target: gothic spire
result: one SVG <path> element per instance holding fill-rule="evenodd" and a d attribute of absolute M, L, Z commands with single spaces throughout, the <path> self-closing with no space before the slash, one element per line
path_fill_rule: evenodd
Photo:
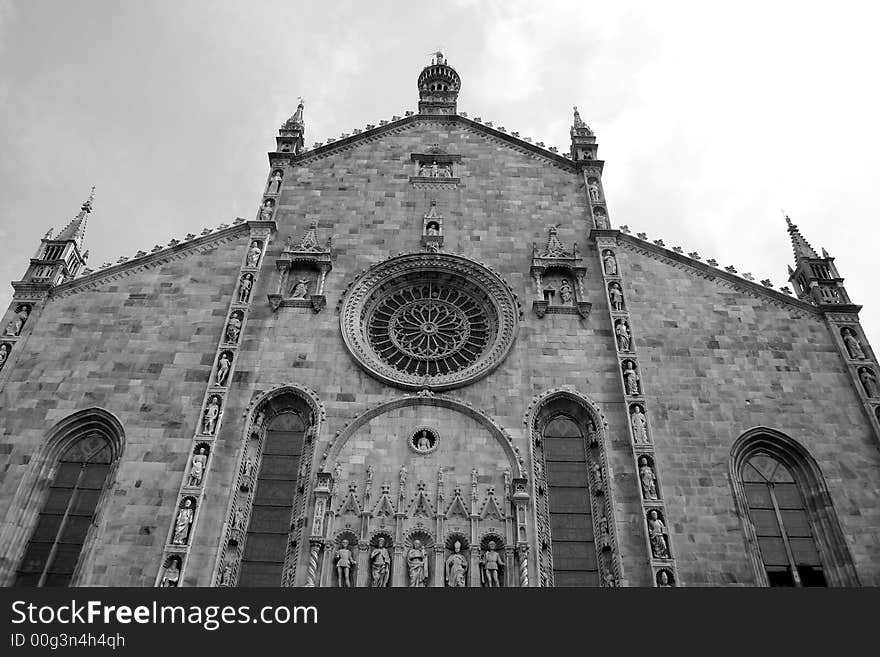
<path fill-rule="evenodd" d="M 801 234 L 797 226 L 793 223 L 787 214 L 785 217 L 788 227 L 788 231 L 791 238 L 796 263 L 798 263 L 803 259 L 815 259 L 819 258 L 818 254 Z"/>
<path fill-rule="evenodd" d="M 300 98 L 297 108 L 293 116 L 288 119 L 285 123 L 285 127 L 290 127 L 288 128 L 297 127 L 301 130 L 304 130 L 304 123 L 303 114 L 304 106 L 302 98 Z"/>
<path fill-rule="evenodd" d="M 81 248 L 84 237 L 86 225 L 88 217 L 91 212 L 94 198 L 95 188 L 93 185 L 88 198 L 82 205 L 80 211 L 74 219 L 54 237 L 54 241 L 71 241 L 75 242 L 78 248 Z"/>

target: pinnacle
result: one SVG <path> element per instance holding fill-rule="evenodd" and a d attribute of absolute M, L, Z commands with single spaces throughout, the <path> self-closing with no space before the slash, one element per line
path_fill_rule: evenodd
<path fill-rule="evenodd" d="M 77 216 L 69 222 L 67 226 L 58 233 L 54 238 L 55 241 L 74 241 L 78 248 L 82 246 L 88 217 L 92 210 L 92 206 L 94 199 L 95 186 L 93 186 L 87 200 L 82 204 L 81 209 Z"/>
<path fill-rule="evenodd" d="M 788 226 L 788 231 L 790 235 L 792 242 L 795 259 L 796 263 L 803 259 L 815 259 L 819 258 L 818 254 L 801 234 L 797 226 L 792 222 L 790 218 L 786 215 L 785 219 Z"/>

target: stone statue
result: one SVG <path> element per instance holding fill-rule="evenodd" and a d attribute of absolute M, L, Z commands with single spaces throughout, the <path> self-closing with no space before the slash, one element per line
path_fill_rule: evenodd
<path fill-rule="evenodd" d="M 639 395 L 639 383 L 636 371 L 634 365 L 631 361 L 627 361 L 623 375 L 627 394 L 632 396 Z"/>
<path fill-rule="evenodd" d="M 372 586 L 382 588 L 386 587 L 389 579 L 390 559 L 389 553 L 385 545 L 385 538 L 379 537 L 377 543 L 377 547 L 372 550 L 370 558 L 372 573 Z"/>
<path fill-rule="evenodd" d="M 664 523 L 659 518 L 656 510 L 650 510 L 648 516 L 648 526 L 649 536 L 652 553 L 655 558 L 666 559 L 670 557 L 668 549 L 668 544 L 666 536 L 667 531 Z"/>
<path fill-rule="evenodd" d="M 864 360 L 866 357 L 859 341 L 855 336 L 852 330 L 848 328 L 843 328 L 843 339 L 851 358 Z"/>
<path fill-rule="evenodd" d="M 495 541 L 489 541 L 487 546 L 488 548 L 481 556 L 481 563 L 484 573 L 484 584 L 488 587 L 500 587 L 499 571 L 505 566 L 501 556 L 496 550 L 496 545 Z"/>
<path fill-rule="evenodd" d="M 618 343 L 618 347 L 621 352 L 627 352 L 631 351 L 631 336 L 627 324 L 624 320 L 618 320 L 615 325 L 615 331 Z"/>
<path fill-rule="evenodd" d="M 249 267 L 256 267 L 260 259 L 262 251 L 258 242 L 253 241 L 248 252 L 246 259 L 246 265 Z"/>
<path fill-rule="evenodd" d="M 440 167 L 440 177 L 452 177 L 452 167 L 449 163 Z"/>
<path fill-rule="evenodd" d="M 268 184 L 266 194 L 276 194 L 280 193 L 280 189 L 283 177 L 281 171 L 275 170 L 270 179 Z"/>
<path fill-rule="evenodd" d="M 433 177 L 439 177 L 439 168 L 437 163 L 435 159 L 432 164 L 430 170 L 430 176 Z"/>
<path fill-rule="evenodd" d="M 266 200 L 260 210 L 260 219 L 264 221 L 270 221 L 272 218 L 274 207 L 270 200 Z"/>
<path fill-rule="evenodd" d="M 420 540 L 416 539 L 413 543 L 413 547 L 408 551 L 407 558 L 409 577 L 409 583 L 410 587 L 426 587 L 429 575 L 428 568 L 427 552 L 422 546 Z"/>
<path fill-rule="evenodd" d="M 467 562 L 465 558 L 461 553 L 461 543 L 456 540 L 453 547 L 455 551 L 447 558 L 445 568 L 447 586 L 452 587 L 466 587 L 466 582 Z"/>
<path fill-rule="evenodd" d="M 588 444 L 592 446 L 598 442 L 598 433 L 595 424 L 591 421 L 589 421 L 587 429 L 587 434 Z"/>
<path fill-rule="evenodd" d="M 646 499 L 654 500 L 658 499 L 656 484 L 656 476 L 646 457 L 642 456 L 639 460 L 639 476 L 643 494 Z"/>
<path fill-rule="evenodd" d="M 649 444 L 647 429 L 647 420 L 645 415 L 639 405 L 635 405 L 631 413 L 631 423 L 633 431 L 634 442 L 637 444 Z"/>
<path fill-rule="evenodd" d="M 306 278 L 298 280 L 291 293 L 291 298 L 296 299 L 305 299 L 308 294 L 308 289 L 310 282 L 310 280 Z"/>
<path fill-rule="evenodd" d="M 218 386 L 225 386 L 231 365 L 227 352 L 224 352 L 219 356 L 215 381 Z"/>
<path fill-rule="evenodd" d="M 603 473 L 601 465 L 599 463 L 595 463 L 592 465 L 594 484 L 596 488 L 601 488 L 603 484 Z"/>
<path fill-rule="evenodd" d="M 193 457 L 191 463 L 191 468 L 189 478 L 189 486 L 200 486 L 202 481 L 206 466 L 207 458 L 205 447 L 200 447 L 197 452 Z"/>
<path fill-rule="evenodd" d="M 863 367 L 859 369 L 859 379 L 860 379 L 868 397 L 880 397 L 880 388 L 878 388 L 878 383 L 875 374 L 868 368 Z"/>
<path fill-rule="evenodd" d="M 616 283 L 612 283 L 609 288 L 609 296 L 613 310 L 618 311 L 623 311 L 623 295 L 620 286 Z"/>
<path fill-rule="evenodd" d="M 253 284 L 253 277 L 251 273 L 246 273 L 241 277 L 239 289 L 239 303 L 247 303 L 250 295 Z"/>
<path fill-rule="evenodd" d="M 3 366 L 8 357 L 9 351 L 9 347 L 5 344 L 0 344 L 0 370 Z"/>
<path fill-rule="evenodd" d="M 419 435 L 417 440 L 416 447 L 418 451 L 422 452 L 426 452 L 430 450 L 432 446 L 430 439 L 429 439 L 427 431 L 422 430 Z"/>
<path fill-rule="evenodd" d="M 657 574 L 657 583 L 658 587 L 673 587 L 667 570 L 660 570 Z"/>
<path fill-rule="evenodd" d="M 226 333 L 227 343 L 237 343 L 240 334 L 242 322 L 238 313 L 233 313 L 227 325 Z"/>
<path fill-rule="evenodd" d="M 218 397 L 214 394 L 210 399 L 203 416 L 202 433 L 208 435 L 213 435 L 215 431 L 217 422 L 219 416 L 220 408 Z"/>
<path fill-rule="evenodd" d="M 180 568 L 178 559 L 172 558 L 168 564 L 164 569 L 160 583 L 160 587 L 168 588 L 169 587 L 178 587 L 180 575 Z"/>
<path fill-rule="evenodd" d="M 336 564 L 336 569 L 339 587 L 351 587 L 350 574 L 350 570 L 354 567 L 356 562 L 353 556 L 352 552 L 349 548 L 349 540 L 343 539 L 340 546 L 336 551 L 334 555 L 334 560 Z"/>
<path fill-rule="evenodd" d="M 431 222 L 427 224 L 426 231 L 426 236 L 437 236 L 439 233 L 436 222 Z"/>
<path fill-rule="evenodd" d="M 589 181 L 589 195 L 591 201 L 599 201 L 599 190 L 598 183 L 594 180 Z"/>
<path fill-rule="evenodd" d="M 605 273 L 607 275 L 617 275 L 617 265 L 616 260 L 612 251 L 606 250 L 603 255 L 603 261 Z"/>
<path fill-rule="evenodd" d="M 607 218 L 605 214 L 601 209 L 597 209 L 594 214 L 595 223 L 598 229 L 607 229 L 608 225 Z"/>
<path fill-rule="evenodd" d="M 241 531 L 244 531 L 245 527 L 245 518 L 243 508 L 237 507 L 234 513 L 234 525 L 233 529 Z"/>
<path fill-rule="evenodd" d="M 570 304 L 572 300 L 573 292 L 568 280 L 563 279 L 560 288 L 560 296 L 562 303 L 566 304 Z"/>
<path fill-rule="evenodd" d="M 418 172 L 418 176 L 423 177 L 428 177 L 429 173 L 427 165 L 424 163 L 420 163 L 419 171 Z"/>
<path fill-rule="evenodd" d="M 184 500 L 184 505 L 180 508 L 176 518 L 173 534 L 172 544 L 177 545 L 183 545 L 187 544 L 190 528 L 192 524 L 194 516 L 194 511 L 191 500 L 188 498 Z"/>
<path fill-rule="evenodd" d="M 219 583 L 222 586 L 229 586 L 232 584 L 233 568 L 232 563 L 226 563 L 223 568 L 220 574 L 220 578 Z"/>

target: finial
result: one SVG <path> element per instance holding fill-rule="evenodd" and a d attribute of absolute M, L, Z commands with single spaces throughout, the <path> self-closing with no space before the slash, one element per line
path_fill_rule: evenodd
<path fill-rule="evenodd" d="M 579 128 L 586 127 L 579 113 L 577 106 L 573 106 L 574 112 L 574 127 Z"/>

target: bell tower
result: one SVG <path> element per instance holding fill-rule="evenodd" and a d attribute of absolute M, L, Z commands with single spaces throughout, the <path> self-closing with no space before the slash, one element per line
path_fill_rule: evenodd
<path fill-rule="evenodd" d="M 420 74 L 418 79 L 419 97 L 419 114 L 449 114 L 453 115 L 457 113 L 457 99 L 461 86 L 461 82 L 458 74 L 447 62 L 442 53 L 439 51 L 433 54 L 431 64 L 425 67 Z"/>
<path fill-rule="evenodd" d="M 788 267 L 790 281 L 799 299 L 821 306 L 835 306 L 834 310 L 839 310 L 839 305 L 852 305 L 843 284 L 844 279 L 839 275 L 833 259 L 823 248 L 821 257 L 801 234 L 797 226 L 786 215 L 787 229 L 791 239 L 795 258 L 795 268 Z"/>

